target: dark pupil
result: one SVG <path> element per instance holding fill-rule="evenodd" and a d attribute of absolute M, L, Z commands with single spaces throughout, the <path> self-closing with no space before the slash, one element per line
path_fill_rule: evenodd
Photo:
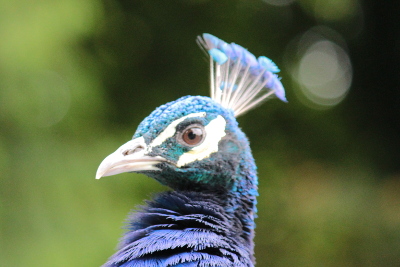
<path fill-rule="evenodd" d="M 189 130 L 188 137 L 189 139 L 193 140 L 197 137 L 197 133 L 196 135 L 195 130 Z"/>
<path fill-rule="evenodd" d="M 186 144 L 191 145 L 196 145 L 200 143 L 202 141 L 203 137 L 203 133 L 202 129 L 197 127 L 193 127 L 193 128 L 188 129 L 184 132 L 183 136 L 183 140 Z"/>

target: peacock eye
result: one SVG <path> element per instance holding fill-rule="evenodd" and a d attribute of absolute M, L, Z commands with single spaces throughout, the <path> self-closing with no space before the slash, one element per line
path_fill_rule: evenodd
<path fill-rule="evenodd" d="M 204 129 L 200 126 L 196 125 L 197 126 L 191 126 L 187 128 L 182 132 L 181 139 L 185 145 L 191 146 L 195 146 L 198 145 L 203 142 L 205 135 Z"/>

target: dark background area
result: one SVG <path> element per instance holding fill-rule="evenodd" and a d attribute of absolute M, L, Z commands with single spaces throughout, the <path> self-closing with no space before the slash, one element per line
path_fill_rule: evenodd
<path fill-rule="evenodd" d="M 400 146 L 399 142 L 400 96 L 400 52 L 399 1 L 315 0 L 236 0 L 112 1 L 44 0 L 38 2 L 0 1 L 0 175 L 0 266 L 99 266 L 112 254 L 122 231 L 123 222 L 129 211 L 157 192 L 167 189 L 143 175 L 127 174 L 95 180 L 94 175 L 101 160 L 131 138 L 138 124 L 158 106 L 186 95 L 208 95 L 208 60 L 196 45 L 195 38 L 206 31 L 226 41 L 240 44 L 256 55 L 266 55 L 279 65 L 289 104 L 273 99 L 237 119 L 249 138 L 259 170 L 259 198 L 256 240 L 257 266 L 400 266 Z M 312 83 L 303 79 L 311 76 Z"/>

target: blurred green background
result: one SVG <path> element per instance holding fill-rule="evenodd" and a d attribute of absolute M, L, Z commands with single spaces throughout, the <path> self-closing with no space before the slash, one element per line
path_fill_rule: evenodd
<path fill-rule="evenodd" d="M 158 106 L 188 94 L 208 95 L 208 61 L 195 43 L 196 36 L 204 32 L 212 33 L 226 41 L 239 43 L 257 56 L 265 55 L 273 59 L 281 69 L 282 81 L 287 90 L 288 105 L 274 99 L 238 119 L 243 129 L 248 134 L 259 169 L 260 191 L 256 241 L 257 266 L 400 266 L 400 149 L 399 132 L 400 105 L 399 60 L 400 54 L 399 1 L 323 0 L 156 0 L 104 0 L 12 1 L 0 0 L 0 266 L 100 266 L 113 253 L 122 232 L 123 223 L 129 211 L 156 192 L 167 190 L 146 176 L 125 174 L 96 181 L 94 177 L 99 163 L 119 146 L 130 139 L 140 121 Z"/>

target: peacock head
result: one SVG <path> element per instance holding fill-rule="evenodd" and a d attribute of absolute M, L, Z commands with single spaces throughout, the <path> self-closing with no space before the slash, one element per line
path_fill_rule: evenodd
<path fill-rule="evenodd" d="M 240 190 L 244 189 L 238 184 L 245 184 L 256 179 L 256 169 L 247 138 L 237 125 L 236 117 L 254 107 L 269 97 L 274 95 L 286 102 L 283 86 L 275 72 L 280 71 L 273 62 L 265 57 L 256 58 L 249 52 L 237 44 L 229 44 L 209 34 L 205 34 L 197 40 L 210 56 L 211 98 L 199 96 L 187 96 L 159 107 L 142 121 L 132 139 L 120 147 L 113 153 L 104 159 L 98 169 L 96 178 L 127 172 L 134 172 L 143 173 L 176 190 Z"/>
<path fill-rule="evenodd" d="M 200 190 L 204 189 L 215 190 L 231 189 L 233 185 L 233 180 L 240 172 L 240 161 L 245 160 L 252 162 L 251 155 L 248 151 L 250 150 L 246 137 L 239 128 L 232 110 L 224 108 L 219 104 L 208 97 L 196 96 L 186 96 L 158 108 L 142 121 L 134 135 L 132 140 L 123 145 L 115 152 L 106 158 L 100 166 L 96 178 L 126 172 L 138 172 L 143 173 L 174 189 L 182 190 L 187 189 Z"/>

